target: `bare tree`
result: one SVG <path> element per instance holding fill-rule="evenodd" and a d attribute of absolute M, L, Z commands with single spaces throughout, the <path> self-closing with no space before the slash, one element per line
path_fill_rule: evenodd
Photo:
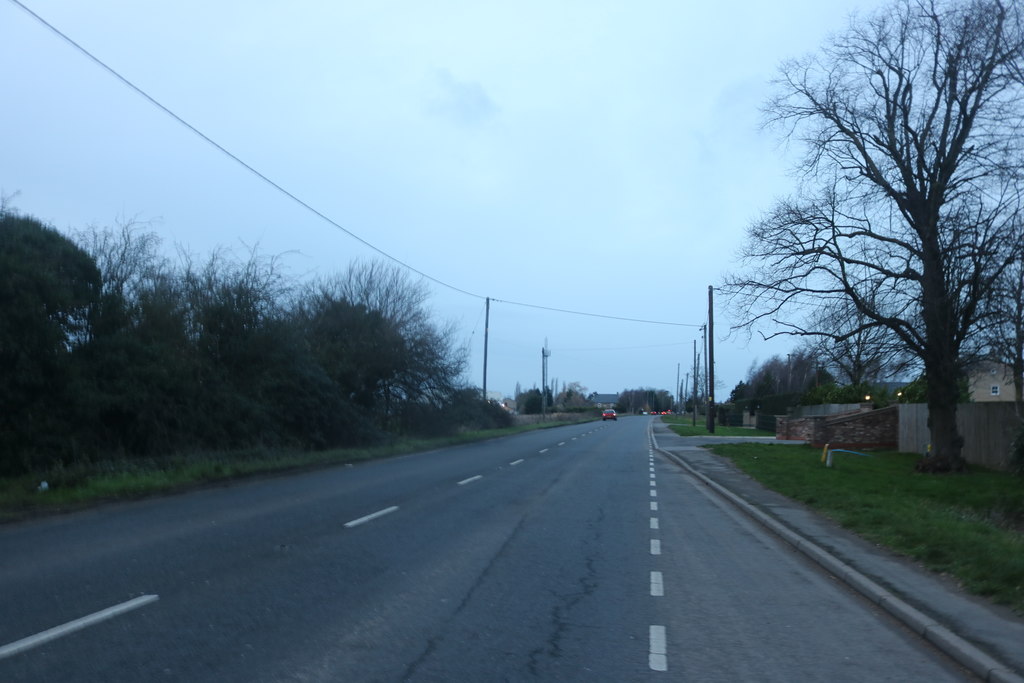
<path fill-rule="evenodd" d="M 20 193 L 20 191 L 9 193 L 4 192 L 2 188 L 0 188 L 0 219 L 9 214 L 14 214 L 18 213 L 14 204 L 14 200 Z"/>
<path fill-rule="evenodd" d="M 849 303 L 864 319 L 836 337 L 849 338 L 870 328 L 885 327 L 922 363 L 926 374 L 933 456 L 923 467 L 938 470 L 962 470 L 962 438 L 956 429 L 957 387 L 965 359 L 989 322 L 986 303 L 1007 266 L 1020 258 L 1022 239 L 1017 217 L 1021 202 L 1021 129 L 1024 119 L 1020 73 L 1024 59 L 1020 7 L 997 0 L 901 0 L 866 21 L 853 23 L 846 33 L 834 37 L 818 56 L 784 64 L 778 84 L 782 93 L 765 107 L 769 122 L 782 125 L 788 137 L 806 142 L 808 151 L 802 193 L 781 203 L 750 228 L 743 255 L 751 271 L 729 278 L 727 289 L 748 324 L 771 323 L 776 333 L 833 335 L 800 315 Z"/>
<path fill-rule="evenodd" d="M 373 393 L 384 406 L 384 417 L 392 415 L 394 406 L 402 403 L 423 402 L 440 405 L 461 388 L 460 377 L 466 366 L 467 348 L 458 345 L 455 324 L 450 322 L 438 324 L 433 321 L 426 303 L 430 292 L 422 280 L 413 280 L 404 269 L 382 262 L 353 262 L 343 275 L 315 283 L 307 305 L 316 317 L 344 302 L 346 307 L 356 307 L 371 318 L 378 318 L 379 329 L 370 341 L 374 358 L 362 363 L 362 371 L 374 365 Z"/>
<path fill-rule="evenodd" d="M 152 279 L 167 271 L 168 267 L 166 260 L 159 255 L 161 241 L 158 234 L 148 230 L 149 224 L 133 219 L 118 219 L 116 229 L 92 227 L 72 233 L 74 240 L 95 259 L 103 279 L 103 294 L 118 296 L 128 306 L 137 305 L 140 293 L 150 284 Z"/>
<path fill-rule="evenodd" d="M 847 299 L 843 299 L 832 309 L 822 307 L 817 313 L 818 317 L 811 326 L 816 329 L 829 332 L 827 336 L 823 335 L 807 349 L 825 367 L 831 371 L 846 384 L 853 385 L 876 382 L 888 378 L 898 377 L 914 365 L 913 359 L 899 338 L 886 326 L 867 325 L 868 319 Z"/>
<path fill-rule="evenodd" d="M 591 404 L 587 397 L 587 388 L 577 381 L 573 381 L 564 386 L 554 400 L 555 405 L 566 409 L 587 407 Z"/>
<path fill-rule="evenodd" d="M 328 283 L 340 297 L 354 304 L 364 306 L 369 310 L 376 311 L 402 328 L 413 328 L 429 320 L 429 310 L 426 305 L 429 298 L 429 289 L 423 280 L 413 280 L 407 271 L 395 265 L 380 261 L 353 261 L 346 272 Z"/>

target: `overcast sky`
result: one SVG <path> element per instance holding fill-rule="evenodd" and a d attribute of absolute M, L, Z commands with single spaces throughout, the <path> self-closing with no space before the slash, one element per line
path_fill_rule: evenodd
<path fill-rule="evenodd" d="M 746 225 L 796 186 L 790 172 L 798 154 L 760 126 L 760 111 L 782 60 L 816 51 L 831 32 L 843 30 L 852 12 L 871 13 L 879 0 L 678 1 L 650 0 L 536 2 L 175 0 L 24 0 L 23 4 L 208 137 L 319 212 L 381 251 L 431 277 L 431 308 L 439 321 L 452 321 L 470 350 L 469 382 L 483 383 L 484 297 L 491 299 L 488 388 L 507 394 L 541 384 L 541 347 L 549 343 L 549 377 L 606 394 L 637 387 L 672 388 L 692 367 L 694 342 L 707 318 L 707 289 L 733 268 Z M 0 189 L 19 210 L 63 230 L 112 225 L 126 217 L 149 222 L 171 254 L 178 244 L 202 256 L 219 247 L 282 255 L 296 277 L 337 274 L 353 260 L 384 257 L 267 184 L 83 55 L 10 0 L 0 0 L 0 62 L 2 66 Z M 791 350 L 797 341 L 767 342 L 733 335 L 723 301 L 715 311 L 717 393 L 723 400 L 754 362 Z M 678 325 L 642 323 L 555 312 L 536 306 Z"/>

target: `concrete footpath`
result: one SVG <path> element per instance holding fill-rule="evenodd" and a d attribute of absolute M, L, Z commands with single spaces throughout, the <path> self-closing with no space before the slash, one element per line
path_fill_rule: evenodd
<path fill-rule="evenodd" d="M 731 462 L 699 446 L 712 442 L 766 441 L 772 443 L 783 443 L 770 438 L 680 437 L 658 419 L 651 422 L 651 440 L 654 448 L 715 490 L 752 517 L 985 681 L 1024 683 L 1024 620 L 1011 612 L 962 591 L 954 582 L 858 537 L 796 502 L 766 488 L 733 466 Z"/>

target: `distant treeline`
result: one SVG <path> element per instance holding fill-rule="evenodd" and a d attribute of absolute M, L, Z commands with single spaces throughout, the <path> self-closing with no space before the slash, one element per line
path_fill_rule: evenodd
<path fill-rule="evenodd" d="M 426 308 L 427 290 L 398 268 L 374 262 L 354 264 L 337 276 L 304 283 L 284 275 L 279 259 L 248 253 L 242 260 L 222 251 L 199 260 L 183 253 L 175 263 L 160 254 L 160 238 L 134 223 L 111 230 L 90 230 L 68 237 L 33 218 L 0 209 L 0 475 L 14 475 L 81 461 L 158 456 L 196 450 L 228 450 L 260 446 L 317 449 L 374 444 L 395 435 L 441 435 L 465 426 L 484 428 L 507 424 L 504 410 L 482 402 L 479 391 L 460 382 L 466 361 L 466 350 L 454 344 L 453 329 L 432 322 Z"/>

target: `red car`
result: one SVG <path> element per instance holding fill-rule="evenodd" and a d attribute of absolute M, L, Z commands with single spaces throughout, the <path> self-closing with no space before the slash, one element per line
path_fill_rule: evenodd
<path fill-rule="evenodd" d="M 617 421 L 617 416 L 615 411 L 611 409 L 607 409 L 602 412 L 602 421 L 610 419 Z"/>

